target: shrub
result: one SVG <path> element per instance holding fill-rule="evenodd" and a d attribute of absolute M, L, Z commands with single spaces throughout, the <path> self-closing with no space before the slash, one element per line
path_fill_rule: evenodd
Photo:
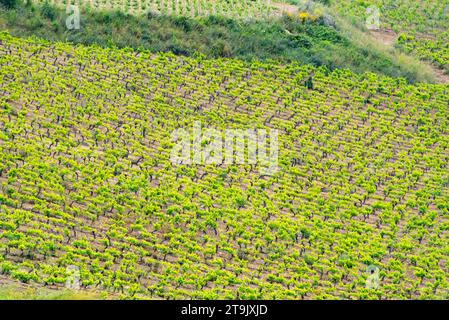
<path fill-rule="evenodd" d="M 57 13 L 55 7 L 52 6 L 46 1 L 41 8 L 41 15 L 46 18 L 51 20 L 52 22 L 56 17 Z"/>
<path fill-rule="evenodd" d="M 19 2 L 18 0 L 0 0 L 0 4 L 5 7 L 9 9 L 14 8 L 18 6 Z"/>
<path fill-rule="evenodd" d="M 232 55 L 232 49 L 230 45 L 230 44 L 223 40 L 219 40 L 214 43 L 211 50 L 214 57 L 231 57 Z"/>

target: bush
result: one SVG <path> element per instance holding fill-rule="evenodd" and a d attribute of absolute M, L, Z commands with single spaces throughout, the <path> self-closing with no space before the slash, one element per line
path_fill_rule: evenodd
<path fill-rule="evenodd" d="M 229 43 L 223 40 L 218 40 L 212 45 L 211 52 L 214 57 L 232 57 L 232 49 Z"/>
<path fill-rule="evenodd" d="M 32 30 L 35 30 L 43 27 L 44 26 L 44 22 L 43 22 L 41 17 L 38 15 L 36 15 L 30 18 L 30 19 L 26 21 L 25 25 Z"/>
<path fill-rule="evenodd" d="M 9 9 L 14 8 L 18 6 L 19 2 L 18 0 L 0 0 L 0 4 L 5 7 Z"/>
<path fill-rule="evenodd" d="M 56 17 L 57 13 L 55 7 L 52 6 L 46 1 L 41 8 L 41 15 L 46 18 L 51 20 L 52 22 Z"/>
<path fill-rule="evenodd" d="M 93 18 L 95 22 L 102 24 L 108 24 L 112 22 L 113 18 L 111 13 L 106 11 L 104 12 L 100 11 L 95 15 L 93 15 Z"/>

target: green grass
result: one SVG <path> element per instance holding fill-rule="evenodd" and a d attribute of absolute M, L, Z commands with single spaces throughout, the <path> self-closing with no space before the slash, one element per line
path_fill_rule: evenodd
<path fill-rule="evenodd" d="M 64 289 L 58 290 L 52 289 L 54 290 L 40 288 L 40 289 L 34 287 L 26 288 L 20 287 L 16 285 L 12 284 L 6 286 L 0 287 L 0 300 L 95 300 L 104 299 L 107 295 L 92 292 L 84 291 L 75 291 Z"/>
<path fill-rule="evenodd" d="M 128 15 L 120 12 L 94 11 L 87 9 L 81 13 L 81 29 L 70 31 L 65 26 L 66 12 L 50 5 L 38 6 L 30 5 L 0 12 L 0 28 L 9 31 L 13 36 L 26 37 L 34 35 L 49 40 L 66 41 L 88 45 L 95 44 L 105 47 L 119 47 L 144 48 L 156 52 L 172 52 L 178 55 L 193 56 L 200 53 L 209 58 L 226 57 L 238 58 L 246 61 L 257 60 L 274 60 L 286 63 L 295 61 L 316 66 L 325 66 L 332 70 L 336 68 L 348 68 L 356 73 L 370 72 L 395 77 L 404 77 L 410 82 L 433 82 L 432 76 L 423 69 L 397 59 L 392 59 L 392 55 L 382 50 L 374 50 L 363 43 L 352 41 L 349 35 L 318 22 L 302 22 L 298 19 L 285 16 L 281 19 L 245 22 L 214 16 L 195 18 L 153 15 L 145 17 Z"/>

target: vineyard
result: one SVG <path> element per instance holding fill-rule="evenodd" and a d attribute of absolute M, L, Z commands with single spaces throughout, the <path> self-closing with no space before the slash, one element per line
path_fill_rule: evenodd
<path fill-rule="evenodd" d="M 68 267 L 79 267 L 81 288 L 113 293 L 123 298 L 204 299 L 374 299 L 449 298 L 447 277 L 449 273 L 449 147 L 448 86 L 427 84 L 409 85 L 403 80 L 341 69 L 331 70 L 304 65 L 197 57 L 180 57 L 172 54 L 45 41 L 37 38 L 21 39 L 2 32 L 0 42 L 0 273 L 16 281 L 54 288 L 65 286 Z M 173 165 L 169 159 L 173 144 L 170 133 L 179 128 L 190 128 L 195 121 L 220 130 L 262 128 L 279 130 L 279 170 L 271 176 L 261 175 L 257 165 Z M 380 269 L 380 287 L 367 289 L 367 270 L 373 266 Z"/>
<path fill-rule="evenodd" d="M 279 11 L 271 2 L 271 0 L 174 0 L 71 0 L 50 0 L 49 3 L 65 6 L 70 4 L 79 6 L 81 8 L 89 8 L 97 10 L 119 10 L 122 12 L 139 15 L 150 13 L 157 14 L 196 17 L 214 15 L 240 19 L 257 19 L 266 18 L 272 16 Z M 37 3 L 46 3 L 42 0 L 36 0 Z"/>
<path fill-rule="evenodd" d="M 396 32 L 403 31 L 415 32 L 432 34 L 436 35 L 442 31 L 446 30 L 449 26 L 449 0 L 414 1 L 408 0 L 380 0 L 358 1 L 343 0 L 341 1 L 333 1 L 332 4 L 342 15 L 363 20 L 366 16 L 366 8 L 373 6 L 377 7 L 380 12 L 380 27 L 384 29 L 391 29 Z"/>
<path fill-rule="evenodd" d="M 435 38 L 431 39 L 421 38 L 413 36 L 407 36 L 403 34 L 398 38 L 398 44 L 402 47 L 408 52 L 414 53 L 422 59 L 432 62 L 441 68 L 449 72 L 449 43 L 447 39 L 449 39 L 449 32 L 444 32 Z"/>

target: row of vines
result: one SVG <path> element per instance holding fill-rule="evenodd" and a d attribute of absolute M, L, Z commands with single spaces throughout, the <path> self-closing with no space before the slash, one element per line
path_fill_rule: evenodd
<path fill-rule="evenodd" d="M 307 66 L 255 62 L 247 63 L 232 59 L 181 58 L 174 55 L 47 42 L 37 39 L 19 39 L 0 33 L 0 273 L 17 280 L 53 287 L 64 286 L 69 265 L 79 267 L 81 287 L 113 292 L 127 298 L 235 298 L 300 299 L 323 298 L 448 298 L 449 250 L 449 120 L 447 112 L 449 88 L 441 85 L 407 85 L 405 81 L 368 74 L 356 75 L 346 70 L 333 71 Z M 229 128 L 274 128 L 279 130 L 279 170 L 272 176 L 261 175 L 256 165 L 171 165 L 172 130 L 191 127 L 195 121 L 222 130 Z M 380 287 L 375 289 L 366 288 L 367 266 L 380 267 Z"/>
<path fill-rule="evenodd" d="M 65 6 L 70 5 L 76 5 L 82 8 L 88 7 L 92 9 L 107 10 L 120 10 L 121 12 L 138 15 L 147 13 L 168 15 L 192 17 L 197 17 L 213 15 L 241 19 L 253 19 L 266 18 L 272 16 L 276 11 L 270 0 L 175 0 L 44 0 L 34 0 L 38 3 L 44 3 L 47 1 L 50 3 Z"/>

